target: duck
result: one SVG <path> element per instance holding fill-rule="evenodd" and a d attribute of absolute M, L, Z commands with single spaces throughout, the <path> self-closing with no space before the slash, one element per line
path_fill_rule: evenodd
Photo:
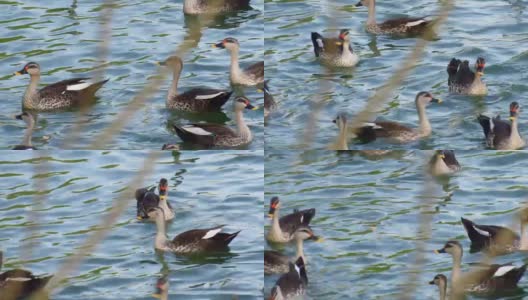
<path fill-rule="evenodd" d="M 179 80 L 183 67 L 183 63 L 181 58 L 177 56 L 171 56 L 164 61 L 157 63 L 161 66 L 170 68 L 173 72 L 173 79 L 166 98 L 166 108 L 171 109 L 189 112 L 207 112 L 220 111 L 222 107 L 230 98 L 233 92 L 229 90 L 205 88 L 202 87 L 190 89 L 183 93 L 179 94 L 177 90 Z"/>
<path fill-rule="evenodd" d="M 306 270 L 304 262 L 302 257 L 300 257 L 293 263 L 289 263 L 289 269 L 288 273 L 282 275 L 277 281 L 271 291 L 271 295 L 269 300 L 279 300 L 296 299 L 305 295 L 308 283 L 308 279 Z"/>
<path fill-rule="evenodd" d="M 251 86 L 256 86 L 264 83 L 264 60 L 253 64 L 243 70 L 239 68 L 239 53 L 240 45 L 237 39 L 229 37 L 212 46 L 217 48 L 226 49 L 230 52 L 231 57 L 230 78 L 231 83 L 236 85 Z"/>
<path fill-rule="evenodd" d="M 224 13 L 247 9 L 250 8 L 250 0 L 226 0 L 216 1 L 212 4 L 210 1 L 198 0 L 185 0 L 183 6 L 183 12 L 188 15 L 211 14 Z"/>
<path fill-rule="evenodd" d="M 335 143 L 332 147 L 333 150 L 349 150 L 348 145 L 348 134 L 347 117 L 345 113 L 339 113 L 333 121 L 338 127 L 339 131 L 339 134 Z"/>
<path fill-rule="evenodd" d="M 197 123 L 185 125 L 174 125 L 174 128 L 178 136 L 185 142 L 208 147 L 239 147 L 251 143 L 253 138 L 250 128 L 247 126 L 243 117 L 243 109 L 254 110 L 259 109 L 250 104 L 249 99 L 240 96 L 235 99 L 235 104 L 234 108 L 237 127 L 236 131 L 227 126 L 217 124 L 205 123 Z"/>
<path fill-rule="evenodd" d="M 173 240 L 168 240 L 166 236 L 166 224 L 163 210 L 158 207 L 154 207 L 148 212 L 149 218 L 154 219 L 156 222 L 157 232 L 155 240 L 155 249 L 168 252 L 172 252 L 176 254 L 187 255 L 225 251 L 229 250 L 228 246 L 236 237 L 240 231 L 233 233 L 222 233 L 223 225 L 205 229 L 195 229 L 183 232 L 175 236 Z"/>
<path fill-rule="evenodd" d="M 320 34 L 316 32 L 311 32 L 311 37 L 314 49 L 315 56 L 319 58 L 323 64 L 336 67 L 354 67 L 359 61 L 359 56 L 354 51 L 350 43 L 350 33 L 348 29 L 341 29 L 337 39 L 333 38 L 325 38 Z"/>
<path fill-rule="evenodd" d="M 299 211 L 295 211 L 291 214 L 280 217 L 279 216 L 280 198 L 275 196 L 271 198 L 270 203 L 270 210 L 269 208 L 268 216 L 272 218 L 271 227 L 266 237 L 268 241 L 278 243 L 286 243 L 295 239 L 295 233 L 298 228 L 303 227 L 308 227 L 312 219 L 315 215 L 315 208 L 308 209 Z"/>
<path fill-rule="evenodd" d="M 0 274 L 0 299 L 5 300 L 17 300 L 24 299 L 30 296 L 30 295 L 43 289 L 53 276 L 35 276 L 29 271 L 21 269 L 14 269 L 1 273 Z M 0 250 L 0 270 L 2 269 L 3 261 L 3 252 Z"/>
<path fill-rule="evenodd" d="M 519 149 L 525 146 L 525 142 L 518 130 L 518 116 L 521 108 L 517 102 L 512 102 L 510 105 L 510 119 L 511 123 L 501 120 L 499 115 L 493 118 L 491 118 L 484 115 L 479 115 L 477 119 L 483 129 L 486 140 L 486 143 L 488 147 L 498 150 L 514 150 Z"/>
<path fill-rule="evenodd" d="M 14 117 L 18 120 L 23 120 L 26 124 L 26 128 L 22 142 L 22 144 L 14 146 L 12 150 L 37 150 L 37 148 L 32 145 L 32 136 L 36 121 L 35 122 L 35 117 L 32 113 L 26 112 L 24 112 Z"/>
<path fill-rule="evenodd" d="M 442 100 L 434 97 L 430 92 L 423 91 L 416 94 L 415 102 L 419 120 L 419 128 L 410 128 L 400 123 L 389 121 L 376 121 L 372 123 L 366 123 L 362 127 L 354 129 L 354 132 L 359 139 L 365 142 L 375 141 L 378 138 L 388 138 L 391 142 L 402 143 L 412 142 L 428 136 L 433 132 L 426 113 L 426 107 L 431 103 L 441 103 Z"/>
<path fill-rule="evenodd" d="M 168 180 L 162 177 L 159 182 L 158 187 L 159 195 L 155 194 L 156 187 L 148 188 L 140 188 L 135 191 L 135 196 L 137 203 L 137 220 L 148 220 L 149 218 L 148 213 L 151 208 L 158 207 L 162 209 L 164 213 L 165 221 L 168 221 L 174 219 L 175 213 L 170 203 L 167 199 L 168 195 Z"/>
<path fill-rule="evenodd" d="M 496 264 L 485 266 L 474 272 L 473 276 L 462 276 L 461 267 L 461 262 L 463 254 L 463 249 L 459 242 L 453 240 L 447 242 L 442 249 L 435 250 L 435 253 L 447 253 L 451 255 L 453 259 L 453 263 L 451 277 L 451 284 L 452 288 L 457 287 L 457 285 L 466 292 L 479 293 L 492 293 L 500 291 L 509 290 L 516 288 L 518 282 L 525 272 L 527 265 L 525 264 L 518 268 L 510 264 L 506 264 L 500 265 Z"/>
<path fill-rule="evenodd" d="M 414 18 L 410 18 L 406 17 L 388 20 L 381 23 L 376 22 L 375 4 L 376 6 L 375 0 L 360 0 L 356 5 L 356 7 L 364 6 L 368 8 L 368 17 L 366 27 L 367 32 L 374 34 L 407 35 L 419 35 L 425 32 L 426 30 L 432 22 L 427 20 L 426 17 Z"/>
<path fill-rule="evenodd" d="M 437 150 L 431 159 L 429 163 L 429 167 L 430 171 L 433 176 L 440 176 L 452 174 L 460 170 L 460 165 L 456 158 L 453 150 Z"/>
<path fill-rule="evenodd" d="M 475 68 L 476 72 L 471 71 L 468 60 L 462 61 L 456 58 L 452 58 L 447 67 L 448 79 L 448 85 L 449 91 L 454 93 L 478 96 L 479 95 L 485 95 L 488 93 L 487 86 L 481 79 L 484 74 L 485 60 L 483 57 L 478 57 L 475 64 Z"/>
<path fill-rule="evenodd" d="M 91 78 L 75 78 L 61 81 L 47 86 L 39 90 L 37 89 L 40 79 L 40 65 L 35 62 L 29 62 L 19 71 L 15 72 L 15 75 L 21 75 L 30 74 L 30 83 L 26 90 L 23 98 L 22 105 L 24 110 L 47 111 L 77 107 L 88 105 L 93 101 L 95 93 L 109 80 L 107 79 L 98 82 L 94 82 Z"/>
<path fill-rule="evenodd" d="M 169 284 L 169 280 L 167 276 L 163 276 L 157 280 L 156 287 L 156 292 L 152 294 L 153 297 L 159 299 L 164 300 L 168 300 Z"/>
<path fill-rule="evenodd" d="M 528 233 L 525 232 L 525 227 L 528 223 L 528 217 L 527 210 L 522 210 L 520 216 L 520 236 L 512 230 L 505 227 L 493 225 L 483 225 L 477 224 L 470 220 L 462 217 L 461 221 L 471 242 L 471 249 L 473 253 L 483 249 L 498 254 L 505 254 L 520 250 L 524 251 L 528 250 Z"/>
<path fill-rule="evenodd" d="M 279 274 L 288 273 L 289 269 L 290 258 L 287 256 L 277 251 L 271 250 L 264 250 L 264 274 Z M 305 264 L 307 264 L 307 260 L 304 252 L 303 241 L 309 239 L 317 240 L 318 239 L 310 228 L 306 226 L 297 229 L 294 234 L 296 243 L 296 252 L 295 259 L 302 257 Z"/>
<path fill-rule="evenodd" d="M 270 92 L 269 87 L 269 80 L 265 80 L 267 81 L 264 81 L 264 89 L 263 87 L 264 95 L 264 117 L 267 118 L 271 113 L 273 111 L 276 109 L 276 103 L 273 96 Z"/>
<path fill-rule="evenodd" d="M 445 275 L 441 274 L 438 274 L 434 276 L 433 280 L 428 283 L 431 285 L 437 285 L 439 290 L 439 300 L 446 300 L 447 298 L 447 278 Z"/>

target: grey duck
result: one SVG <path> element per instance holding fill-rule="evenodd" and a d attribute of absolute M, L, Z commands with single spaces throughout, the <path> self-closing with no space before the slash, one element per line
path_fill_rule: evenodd
<path fill-rule="evenodd" d="M 217 48 L 227 49 L 230 53 L 231 58 L 230 75 L 230 80 L 232 84 L 248 86 L 255 86 L 264 83 L 264 61 L 257 62 L 242 70 L 239 65 L 239 55 L 240 45 L 238 41 L 234 38 L 228 37 L 213 46 Z"/>
<path fill-rule="evenodd" d="M 498 116 L 491 118 L 484 115 L 479 115 L 477 119 L 483 129 L 486 140 L 486 143 L 488 147 L 498 150 L 515 150 L 524 147 L 525 143 L 518 130 L 518 116 L 521 108 L 517 102 L 512 102 L 510 105 L 510 116 L 511 124 L 503 120 Z"/>
<path fill-rule="evenodd" d="M 460 169 L 460 165 L 456 158 L 453 150 L 437 150 L 434 155 L 431 159 L 429 163 L 430 172 L 431 172 L 433 176 L 439 176 L 451 174 L 456 172 Z"/>
<path fill-rule="evenodd" d="M 195 15 L 202 14 L 208 14 L 223 13 L 246 9 L 250 8 L 249 4 L 250 0 L 217 0 L 213 1 L 209 0 L 184 0 L 183 10 L 185 14 Z"/>
<path fill-rule="evenodd" d="M 269 250 L 264 250 L 264 274 L 278 274 L 287 273 L 289 270 L 289 265 L 290 261 L 289 257 L 277 251 Z M 302 257 L 305 264 L 308 263 L 304 253 L 303 241 L 309 239 L 318 240 L 318 237 L 314 235 L 313 231 L 308 227 L 301 227 L 296 230 L 294 234 L 296 243 L 296 251 L 295 260 L 300 257 Z"/>
<path fill-rule="evenodd" d="M 0 273 L 0 300 L 17 300 L 24 299 L 44 288 L 49 281 L 54 276 L 43 276 L 39 277 L 34 275 L 29 271 L 21 269 L 15 269 Z M 3 252 L 0 250 L 0 271 L 3 264 Z"/>
<path fill-rule="evenodd" d="M 339 34 L 338 38 L 325 38 L 316 32 L 311 32 L 311 37 L 314 49 L 315 56 L 319 58 L 323 64 L 336 67 L 351 67 L 356 65 L 359 61 L 359 56 L 355 53 L 350 44 L 350 39 L 349 30 L 345 29 L 342 29 Z"/>
<path fill-rule="evenodd" d="M 437 285 L 439 290 L 439 300 L 446 300 L 447 298 L 447 278 L 445 275 L 441 274 L 437 274 L 433 279 L 433 280 L 428 283 L 431 285 Z"/>
<path fill-rule="evenodd" d="M 162 209 L 164 213 L 165 221 L 168 221 L 173 219 L 175 215 L 174 209 L 173 209 L 168 200 L 168 182 L 166 178 L 161 178 L 159 182 L 158 187 L 159 194 L 157 195 L 155 192 L 156 187 L 148 188 L 143 188 L 137 189 L 135 193 L 135 197 L 137 202 L 137 219 L 142 220 L 149 219 L 148 213 L 150 209 L 158 207 Z"/>
<path fill-rule="evenodd" d="M 278 300 L 297 299 L 297 297 L 305 295 L 308 283 L 308 279 L 304 261 L 302 257 L 299 257 L 295 263 L 289 263 L 289 272 L 281 276 L 277 281 L 271 292 L 270 300 Z"/>
<path fill-rule="evenodd" d="M 292 241 L 295 237 L 295 232 L 302 227 L 308 227 L 316 212 L 315 208 L 308 209 L 299 211 L 295 211 L 291 214 L 279 217 L 280 199 L 276 196 L 271 198 L 270 202 L 270 206 L 268 214 L 272 219 L 271 227 L 266 237 L 268 241 L 279 243 L 286 243 Z"/>
<path fill-rule="evenodd" d="M 270 93 L 268 84 L 270 80 L 266 80 L 264 83 L 264 90 L 263 88 L 264 94 L 264 118 L 268 117 L 271 112 L 276 109 L 276 103 L 272 94 Z"/>
<path fill-rule="evenodd" d="M 449 92 L 472 95 L 486 95 L 488 91 L 485 83 L 480 79 L 484 75 L 485 59 L 481 57 L 478 57 L 475 64 L 475 68 L 476 72 L 471 71 L 468 60 L 462 61 L 454 58 L 450 61 L 447 67 Z"/>
<path fill-rule="evenodd" d="M 15 116 L 15 118 L 19 120 L 23 120 L 26 124 L 26 126 L 27 126 L 25 131 L 23 140 L 21 145 L 18 145 L 14 146 L 13 150 L 37 150 L 37 148 L 33 146 L 31 140 L 32 140 L 32 136 L 36 121 L 36 118 L 34 114 L 29 112 L 23 112 L 23 113 Z"/>

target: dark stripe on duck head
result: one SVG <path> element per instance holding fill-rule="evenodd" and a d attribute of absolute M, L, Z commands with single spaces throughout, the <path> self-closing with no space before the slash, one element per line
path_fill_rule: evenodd
<path fill-rule="evenodd" d="M 278 197 L 276 196 L 274 197 L 272 197 L 270 201 L 270 206 L 268 214 L 270 215 L 270 218 L 274 214 L 276 209 L 278 208 L 280 201 Z"/>
<path fill-rule="evenodd" d="M 341 40 L 345 40 L 345 39 L 349 34 L 349 30 L 347 29 L 343 29 L 340 31 L 339 38 Z"/>

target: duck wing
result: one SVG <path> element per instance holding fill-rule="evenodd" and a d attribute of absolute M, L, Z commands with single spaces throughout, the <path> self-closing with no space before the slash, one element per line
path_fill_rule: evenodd
<path fill-rule="evenodd" d="M 471 70 L 469 66 L 469 62 L 466 60 L 461 63 L 460 64 L 458 70 L 454 79 L 454 83 L 457 85 L 464 86 L 470 86 L 473 82 L 475 78 L 475 74 Z"/>
<path fill-rule="evenodd" d="M 510 138 L 511 134 L 511 124 L 506 121 L 502 120 L 498 117 L 496 117 L 492 119 L 493 145 L 495 147 L 496 147 L 507 141 Z"/>
<path fill-rule="evenodd" d="M 461 63 L 460 59 L 452 58 L 447 67 L 448 79 L 448 86 L 451 86 L 452 84 L 455 80 L 456 75 L 458 71 L 459 66 Z"/>
<path fill-rule="evenodd" d="M 316 32 L 312 32 L 311 35 L 312 42 L 314 49 L 315 56 L 318 57 L 324 52 L 324 53 L 333 54 L 341 52 L 340 50 L 342 46 L 338 46 L 339 39 L 337 38 L 326 38 Z M 351 47 L 350 45 L 350 49 L 352 49 Z"/>
<path fill-rule="evenodd" d="M 490 225 L 482 225 L 476 224 L 470 220 L 461 217 L 461 220 L 468 235 L 468 236 L 472 243 L 472 247 L 488 247 L 492 243 L 498 243 L 501 245 L 511 245 L 516 240 L 520 237 L 514 232 L 508 228 L 500 226 Z"/>
<path fill-rule="evenodd" d="M 421 31 L 431 22 L 425 19 L 425 17 L 419 18 L 415 18 L 403 17 L 401 18 L 391 19 L 378 24 L 378 27 L 383 30 L 387 30 L 398 27 L 402 27 L 402 26 L 406 27 L 408 32 Z"/>
<path fill-rule="evenodd" d="M 476 271 L 474 276 L 476 285 L 473 289 L 475 291 L 497 291 L 516 288 L 518 282 L 523 275 L 526 269 L 526 265 L 521 266 L 523 267 L 517 268 L 511 264 L 504 264 L 502 265 L 494 264 L 489 266 L 483 270 Z"/>
<path fill-rule="evenodd" d="M 293 234 L 300 226 L 309 226 L 310 221 L 314 217 L 315 213 L 315 208 L 311 208 L 313 209 L 309 209 L 301 211 L 295 211 L 294 213 L 286 215 L 280 218 L 279 221 L 280 228 L 284 231 Z"/>
<path fill-rule="evenodd" d="M 191 103 L 194 107 L 194 110 L 219 110 L 229 99 L 233 91 L 222 90 L 218 89 L 202 88 L 192 88 L 183 93 L 176 96 L 176 101 L 180 101 L 193 102 Z"/>
<path fill-rule="evenodd" d="M 160 199 L 158 195 L 155 194 L 155 187 L 153 187 L 143 195 L 143 197 L 140 202 L 139 200 L 137 203 L 137 217 L 144 219 L 148 219 L 148 211 L 154 208 L 159 207 L 159 203 Z"/>
<path fill-rule="evenodd" d="M 264 66 L 264 61 L 260 61 L 249 66 L 245 69 L 245 73 L 249 75 L 254 79 L 259 81 L 263 81 L 264 79 L 264 70 L 265 64 Z"/>
<path fill-rule="evenodd" d="M 443 151 L 444 157 L 443 159 L 446 165 L 453 169 L 454 168 L 459 169 L 460 167 L 460 165 L 456 158 L 453 150 L 445 150 Z"/>
<path fill-rule="evenodd" d="M 182 126 L 178 125 L 174 125 L 174 128 L 177 134 L 184 142 L 188 142 L 208 146 L 214 146 L 217 138 L 222 137 L 236 137 L 238 136 L 236 132 L 227 126 L 217 124 L 199 123 L 194 124 L 184 125 Z"/>
<path fill-rule="evenodd" d="M 401 135 L 403 133 L 414 133 L 413 129 L 399 123 L 390 121 L 377 121 L 373 123 L 368 123 L 364 126 L 356 129 L 356 134 L 358 138 L 364 142 L 369 142 L 374 140 L 377 138 L 389 138 L 395 136 Z"/>

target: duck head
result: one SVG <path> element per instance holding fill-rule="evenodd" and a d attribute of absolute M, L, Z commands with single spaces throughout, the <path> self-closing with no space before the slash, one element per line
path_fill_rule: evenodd
<path fill-rule="evenodd" d="M 301 227 L 297 229 L 294 234 L 296 240 L 313 240 L 318 241 L 319 239 L 309 227 Z"/>
<path fill-rule="evenodd" d="M 167 196 L 168 188 L 168 183 L 167 179 L 163 178 L 161 178 L 158 186 L 159 192 L 159 196 L 161 200 L 165 200 Z"/>
<path fill-rule="evenodd" d="M 441 103 L 442 101 L 441 99 L 433 97 L 433 96 L 431 93 L 426 91 L 422 91 L 417 94 L 415 101 L 417 107 L 424 107 L 428 105 L 430 103 Z"/>
<path fill-rule="evenodd" d="M 279 208 L 280 204 L 280 202 L 279 197 L 275 196 L 271 198 L 270 202 L 270 206 L 268 214 L 268 215 L 271 219 L 274 215 L 277 208 Z"/>
<path fill-rule="evenodd" d="M 338 37 L 338 41 L 336 43 L 338 46 L 343 45 L 344 42 L 349 42 L 350 40 L 350 33 L 348 29 L 342 29 Z"/>
<path fill-rule="evenodd" d="M 336 117 L 332 122 L 336 124 L 340 130 L 346 128 L 347 124 L 347 117 L 345 113 L 339 113 Z"/>
<path fill-rule="evenodd" d="M 15 116 L 15 119 L 19 120 L 23 120 L 27 125 L 33 125 L 35 122 L 35 118 L 32 114 L 27 112 L 24 112 L 20 114 Z"/>
<path fill-rule="evenodd" d="M 517 118 L 520 111 L 520 107 L 518 103 L 519 102 L 512 102 L 510 105 L 510 120 L 513 121 Z"/>
<path fill-rule="evenodd" d="M 476 61 L 475 67 L 477 74 L 477 75 L 482 76 L 484 75 L 485 59 L 481 57 L 478 57 Z"/>
<path fill-rule="evenodd" d="M 214 45 L 213 46 L 213 47 L 218 48 L 231 50 L 235 50 L 239 49 L 239 43 L 237 39 L 230 37 L 223 39 L 222 41 Z"/>
<path fill-rule="evenodd" d="M 441 253 L 447 253 L 454 257 L 461 257 L 463 253 L 463 249 L 460 243 L 457 241 L 452 240 L 447 242 L 446 243 L 442 249 L 435 250 L 434 252 L 438 254 Z"/>
<path fill-rule="evenodd" d="M 250 100 L 245 97 L 240 96 L 235 99 L 235 111 L 241 111 L 245 109 L 253 110 L 257 110 L 259 108 L 250 104 Z"/>
<path fill-rule="evenodd" d="M 29 62 L 19 71 L 15 72 L 14 75 L 22 75 L 29 74 L 30 76 L 39 75 L 40 73 L 40 67 L 38 63 L 34 62 Z"/>
<path fill-rule="evenodd" d="M 181 58 L 177 56 L 171 56 L 164 61 L 157 62 L 158 65 L 175 69 L 180 69 L 183 67 L 183 63 Z"/>

